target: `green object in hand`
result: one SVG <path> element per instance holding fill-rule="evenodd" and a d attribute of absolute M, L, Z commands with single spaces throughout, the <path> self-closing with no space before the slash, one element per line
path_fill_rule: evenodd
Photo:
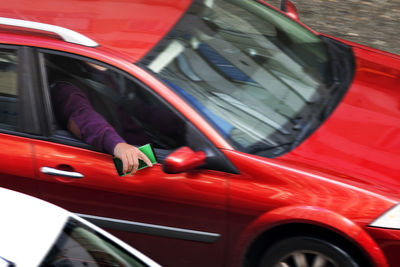
<path fill-rule="evenodd" d="M 137 148 L 146 155 L 153 164 L 157 163 L 157 160 L 153 149 L 151 145 L 152 144 L 147 144 Z M 117 171 L 119 176 L 124 176 L 131 173 L 123 173 L 123 165 L 122 161 L 118 158 L 114 157 L 113 160 Z M 139 159 L 139 163 L 138 170 L 148 167 L 148 165 L 143 161 Z"/>

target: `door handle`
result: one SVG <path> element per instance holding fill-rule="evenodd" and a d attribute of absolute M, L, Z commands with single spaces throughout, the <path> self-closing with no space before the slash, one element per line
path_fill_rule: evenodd
<path fill-rule="evenodd" d="M 72 178 L 78 179 L 84 177 L 84 175 L 78 172 L 65 171 L 56 169 L 55 168 L 45 167 L 41 167 L 40 170 L 43 173 L 48 175 L 59 176 L 67 177 Z"/>

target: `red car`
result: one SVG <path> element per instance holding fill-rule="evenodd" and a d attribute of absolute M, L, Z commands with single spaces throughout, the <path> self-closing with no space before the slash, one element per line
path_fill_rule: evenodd
<path fill-rule="evenodd" d="M 397 266 L 400 261 L 400 155 L 400 57 L 318 33 L 301 23 L 291 1 L 283 1 L 283 12 L 259 0 L 177 0 L 85 1 L 81 0 L 35 1 L 3 1 L 0 5 L 0 155 L 0 186 L 24 192 L 64 207 L 103 227 L 165 266 L 341 266 Z M 133 176 L 118 176 L 111 156 L 82 142 L 61 126 L 54 113 L 51 88 L 58 75 L 68 76 L 83 85 L 94 107 L 123 136 L 128 136 L 133 125 L 153 144 L 159 164 L 139 171 Z M 108 70 L 119 81 L 116 89 L 112 90 L 88 76 L 83 62 L 95 63 Z M 125 117 L 132 122 L 127 125 L 121 122 Z"/>

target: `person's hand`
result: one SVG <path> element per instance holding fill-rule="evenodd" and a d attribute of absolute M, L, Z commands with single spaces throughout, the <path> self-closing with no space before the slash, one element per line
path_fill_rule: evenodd
<path fill-rule="evenodd" d="M 115 146 L 114 151 L 114 156 L 118 158 L 122 161 L 123 165 L 123 173 L 127 173 L 132 172 L 130 173 L 135 174 L 138 168 L 139 164 L 139 159 L 143 160 L 149 167 L 153 167 L 151 162 L 146 155 L 137 148 L 136 147 L 126 143 L 119 143 Z"/>

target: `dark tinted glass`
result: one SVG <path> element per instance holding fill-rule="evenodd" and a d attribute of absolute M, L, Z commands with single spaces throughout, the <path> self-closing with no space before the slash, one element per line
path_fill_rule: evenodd
<path fill-rule="evenodd" d="M 156 148 L 167 149 L 174 149 L 185 145 L 185 125 L 184 121 L 153 93 L 138 82 L 124 73 L 105 65 L 100 65 L 79 59 L 76 59 L 58 55 L 47 55 L 46 60 L 50 87 L 52 95 L 57 94 L 61 87 L 54 88 L 54 83 L 62 81 L 73 85 L 83 92 L 88 98 L 93 109 L 105 119 L 127 143 L 138 146 L 150 143 Z M 56 116 L 58 128 L 66 130 L 66 122 Z M 53 103 L 53 110 L 57 111 L 57 106 Z"/>
<path fill-rule="evenodd" d="M 17 55 L 16 51 L 4 49 L 0 49 L 0 127 L 10 129 L 15 129 L 17 125 L 18 121 L 18 116 L 17 103 L 18 99 L 17 80 Z"/>

